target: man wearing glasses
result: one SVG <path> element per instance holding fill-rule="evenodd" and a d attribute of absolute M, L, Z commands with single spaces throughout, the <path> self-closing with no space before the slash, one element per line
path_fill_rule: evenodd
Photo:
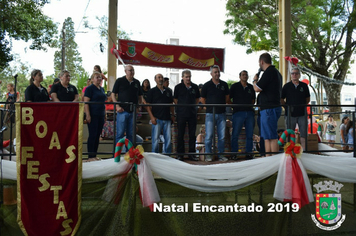
<path fill-rule="evenodd" d="M 116 104 L 117 118 L 117 123 L 116 127 L 117 129 L 115 141 L 117 143 L 120 139 L 124 137 L 126 131 L 126 137 L 133 143 L 133 130 L 134 126 L 133 121 L 133 104 L 142 103 L 142 92 L 139 80 L 134 78 L 135 71 L 132 65 L 125 65 L 125 76 L 118 78 L 115 82 L 111 95 L 113 102 L 118 102 L 121 104 Z"/>
<path fill-rule="evenodd" d="M 225 147 L 225 140 L 226 118 L 226 106 L 207 106 L 206 109 L 206 119 L 205 124 L 206 128 L 205 147 L 207 153 L 212 153 L 212 143 L 215 125 L 217 127 L 218 143 L 218 152 L 223 154 Z M 219 66 L 215 65 L 210 68 L 211 79 L 203 85 L 201 93 L 201 102 L 204 104 L 229 104 L 230 100 L 228 84 L 224 81 L 220 80 L 220 70 Z M 219 161 L 227 161 L 228 159 L 223 156 L 219 156 Z M 212 161 L 212 156 L 208 155 L 204 161 Z"/>
<path fill-rule="evenodd" d="M 179 153 L 178 160 L 184 161 L 183 153 L 185 153 L 184 137 L 186 126 L 188 123 L 189 137 L 189 153 L 194 153 L 195 151 L 196 136 L 195 136 L 197 121 L 197 110 L 195 106 L 176 106 L 176 116 L 178 133 L 177 138 L 177 152 Z M 173 99 L 175 104 L 181 105 L 185 105 L 198 104 L 200 95 L 199 89 L 197 85 L 191 81 L 192 74 L 190 70 L 183 70 L 182 73 L 182 81 L 175 86 Z M 191 154 L 188 159 L 195 161 L 199 160 L 196 156 Z"/>
<path fill-rule="evenodd" d="M 301 145 L 305 151 L 305 139 L 307 136 L 307 128 L 308 124 L 307 119 L 306 105 L 310 102 L 310 95 L 309 90 L 307 84 L 299 80 L 301 76 L 299 68 L 293 68 L 291 74 L 291 81 L 287 83 L 283 86 L 281 100 L 281 105 L 286 105 L 284 104 L 290 105 L 285 107 L 285 116 L 286 128 L 294 130 L 297 123 L 299 128 L 301 140 Z M 294 105 L 304 105 L 302 106 L 292 106 Z M 290 111 L 287 109 L 290 108 Z"/>

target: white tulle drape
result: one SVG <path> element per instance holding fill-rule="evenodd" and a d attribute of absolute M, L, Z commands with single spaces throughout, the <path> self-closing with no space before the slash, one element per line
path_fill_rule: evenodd
<path fill-rule="evenodd" d="M 268 157 L 233 163 L 229 163 L 208 165 L 196 165 L 185 163 L 164 155 L 145 152 L 144 157 L 146 163 L 154 173 L 169 181 L 188 188 L 204 192 L 219 192 L 236 190 L 252 184 L 272 175 L 279 170 L 280 162 L 284 157 L 284 153 Z M 352 153 L 325 153 L 325 155 L 316 155 L 303 153 L 300 161 L 305 169 L 340 182 L 347 182 L 356 183 L 356 158 L 352 158 Z M 123 158 L 120 162 L 116 163 L 113 158 L 100 161 L 83 163 L 83 179 L 102 177 L 109 177 L 124 173 L 129 170 L 130 166 Z M 2 160 L 2 175 L 4 179 L 16 180 L 16 162 Z M 151 171 L 141 170 L 143 179 L 147 177 Z M 319 144 L 321 149 L 326 149 L 325 145 Z"/>

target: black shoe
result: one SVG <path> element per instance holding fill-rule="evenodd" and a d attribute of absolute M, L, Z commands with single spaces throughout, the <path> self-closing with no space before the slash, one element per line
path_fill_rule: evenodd
<path fill-rule="evenodd" d="M 184 160 L 183 156 L 179 156 L 178 155 L 177 160 L 182 161 Z"/>
<path fill-rule="evenodd" d="M 197 156 L 193 155 L 189 155 L 189 159 L 192 161 L 199 161 L 199 158 Z"/>
<path fill-rule="evenodd" d="M 250 154 L 249 154 L 245 156 L 245 160 L 249 160 L 254 159 L 254 155 Z"/>

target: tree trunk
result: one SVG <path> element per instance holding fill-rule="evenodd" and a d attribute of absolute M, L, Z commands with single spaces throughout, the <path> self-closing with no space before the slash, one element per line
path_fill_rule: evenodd
<path fill-rule="evenodd" d="M 327 96 L 328 105 L 339 105 L 338 107 L 330 106 L 329 108 L 330 112 L 341 112 L 342 110 L 340 100 L 341 102 L 340 97 L 341 93 L 342 85 L 339 84 L 327 83 L 323 81 L 323 85 Z M 333 116 L 336 118 L 339 116 Z"/>

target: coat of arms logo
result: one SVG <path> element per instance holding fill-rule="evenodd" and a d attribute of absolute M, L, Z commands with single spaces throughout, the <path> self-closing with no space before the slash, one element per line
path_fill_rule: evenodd
<path fill-rule="evenodd" d="M 134 57 L 136 54 L 135 47 L 135 43 L 128 43 L 128 51 L 125 53 L 130 57 Z"/>
<path fill-rule="evenodd" d="M 340 227 L 343 222 L 345 221 L 346 215 L 342 215 L 341 208 L 341 197 L 340 190 L 344 185 L 337 182 L 333 183 L 333 181 L 325 181 L 312 185 L 317 189 L 316 200 L 316 214 L 311 214 L 311 217 L 316 226 L 321 229 L 329 231 L 334 230 Z M 327 190 L 337 192 L 335 193 L 321 193 Z"/>

